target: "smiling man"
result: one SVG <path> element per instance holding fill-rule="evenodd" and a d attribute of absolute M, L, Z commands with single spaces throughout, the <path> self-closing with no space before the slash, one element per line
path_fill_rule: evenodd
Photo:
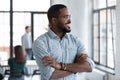
<path fill-rule="evenodd" d="M 71 34 L 68 32 L 71 32 L 71 28 L 70 25 L 71 21 L 71 17 L 69 13 L 68 9 L 65 5 L 61 4 L 55 4 L 57 5 L 52 5 L 49 9 L 47 15 L 48 15 L 49 25 L 49 31 L 37 38 L 33 44 L 33 52 L 35 56 L 36 60 L 37 63 L 41 72 L 41 80 L 77 80 L 77 73 L 84 72 L 91 72 L 94 66 L 94 64 L 92 60 L 88 57 L 86 50 L 83 44 L 75 37 Z"/>

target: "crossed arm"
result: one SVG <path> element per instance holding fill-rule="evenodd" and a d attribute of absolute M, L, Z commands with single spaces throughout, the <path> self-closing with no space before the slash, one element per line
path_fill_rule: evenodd
<path fill-rule="evenodd" d="M 62 68 L 61 64 L 55 61 L 52 57 L 48 56 L 43 57 L 42 60 L 43 65 L 47 66 L 51 66 L 51 67 L 55 68 L 55 70 L 52 75 L 51 78 L 52 79 L 57 78 L 61 78 L 69 75 L 77 72 L 91 72 L 92 70 L 92 69 L 88 61 L 87 60 L 88 57 L 87 54 L 82 54 L 77 57 L 76 58 L 74 62 L 74 63 L 69 64 L 66 66 L 66 70 L 61 70 Z"/>

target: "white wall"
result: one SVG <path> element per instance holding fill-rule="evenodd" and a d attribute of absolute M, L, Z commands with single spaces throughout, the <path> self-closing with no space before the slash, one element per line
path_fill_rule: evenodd
<path fill-rule="evenodd" d="M 72 29 L 71 33 L 72 33 L 80 38 L 81 40 L 85 45 L 88 50 L 89 53 L 91 53 L 91 35 L 92 35 L 91 30 L 92 24 L 91 25 L 92 17 L 91 19 L 92 15 L 91 17 L 92 14 L 91 13 L 92 9 L 91 11 L 92 3 L 91 5 L 92 1 L 90 0 L 50 0 L 52 1 L 51 4 L 61 4 L 59 3 L 65 4 L 68 8 L 71 14 L 72 18 L 72 24 L 71 22 Z M 90 57 L 90 54 L 89 55 Z"/>
<path fill-rule="evenodd" d="M 116 18 L 118 19 L 116 19 L 117 21 L 116 34 L 116 53 L 115 66 L 115 73 L 116 79 L 114 80 L 120 80 L 120 4 L 119 6 L 120 0 L 117 0 L 116 12 L 117 16 Z"/>

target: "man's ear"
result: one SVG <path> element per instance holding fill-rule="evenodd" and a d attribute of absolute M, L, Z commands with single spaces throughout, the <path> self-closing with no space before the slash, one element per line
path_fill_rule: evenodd
<path fill-rule="evenodd" d="M 55 19 L 57 18 L 52 18 L 52 22 L 55 24 L 57 20 Z"/>

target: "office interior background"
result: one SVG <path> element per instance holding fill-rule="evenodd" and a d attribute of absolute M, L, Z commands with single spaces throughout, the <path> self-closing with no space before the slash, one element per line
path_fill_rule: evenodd
<path fill-rule="evenodd" d="M 39 36 L 44 33 L 48 30 L 48 26 L 47 11 L 50 6 L 54 4 L 65 4 L 68 8 L 70 12 L 71 16 L 71 21 L 72 19 L 71 25 L 72 31 L 70 32 L 80 38 L 83 43 L 84 43 L 86 48 L 88 51 L 88 55 L 93 59 L 96 64 L 96 66 L 92 73 L 80 73 L 78 79 L 79 80 L 120 80 L 120 59 L 119 61 L 120 53 L 120 40 L 120 26 L 119 28 L 120 22 L 120 6 L 119 4 L 120 0 L 0 0 L 0 60 L 1 68 L 4 68 L 1 66 L 5 64 L 4 62 L 8 60 L 9 58 L 14 56 L 13 53 L 13 47 L 20 44 L 21 46 L 21 36 L 25 33 L 25 29 L 24 31 L 26 25 L 30 25 L 32 30 L 31 34 L 33 42 Z M 9 68 L 1 69 L 1 73 L 5 75 L 6 77 L 5 70 Z M 35 70 L 31 70 L 31 75 L 34 71 Z M 32 64 L 28 64 L 31 66 L 32 68 Z M 34 59 L 30 61 L 35 61 Z"/>

